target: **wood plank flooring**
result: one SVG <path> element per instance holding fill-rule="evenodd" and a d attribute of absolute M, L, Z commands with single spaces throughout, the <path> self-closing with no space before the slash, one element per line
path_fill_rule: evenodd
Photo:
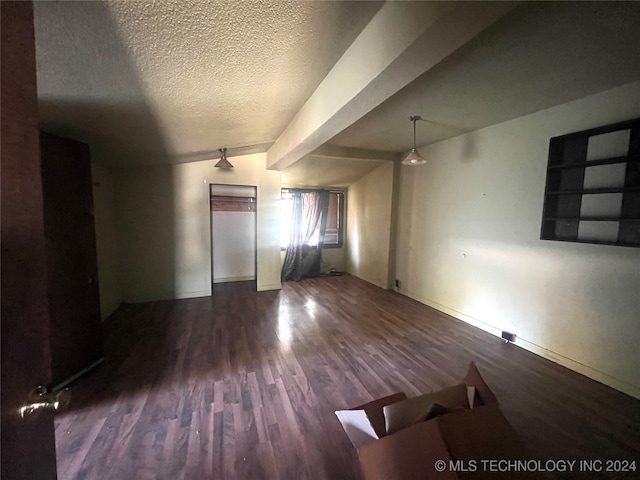
<path fill-rule="evenodd" d="M 281 291 L 255 292 L 253 281 L 215 285 L 213 297 L 122 306 L 105 324 L 105 363 L 90 375 L 74 382 L 72 408 L 56 418 L 56 437 L 59 479 L 84 479 L 361 479 L 356 455 L 333 412 L 401 390 L 410 396 L 458 383 L 471 359 L 475 361 L 500 401 L 500 407 L 533 452 L 541 459 L 634 460 L 640 467 L 640 401 L 623 394 L 396 293 L 382 290 L 350 275 L 285 283 Z M 550 478 L 640 478 L 639 472 L 629 474 L 560 472 Z"/>

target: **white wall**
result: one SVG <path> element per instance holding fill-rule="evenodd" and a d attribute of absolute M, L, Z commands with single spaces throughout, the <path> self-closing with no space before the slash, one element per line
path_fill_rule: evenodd
<path fill-rule="evenodd" d="M 401 292 L 494 333 L 509 329 L 518 335 L 518 344 L 640 399 L 640 248 L 582 244 L 539 240 L 549 141 L 551 137 L 629 119 L 640 116 L 640 81 L 632 84 L 419 149 L 429 164 L 413 169 L 402 167 L 399 194 L 399 212 L 396 254 L 397 276 L 402 282 Z"/>
<path fill-rule="evenodd" d="M 212 260 L 213 276 L 213 283 L 219 283 L 244 280 L 255 280 L 255 212 L 225 211 L 211 211 L 212 250 L 213 256 Z"/>
<path fill-rule="evenodd" d="M 257 186 L 257 290 L 280 289 L 279 223 L 280 173 L 265 169 L 266 153 L 229 158 L 235 168 L 231 170 L 215 169 L 213 160 L 176 165 L 124 170 L 115 174 L 116 201 L 121 235 L 121 282 L 125 301 L 140 302 L 164 299 L 184 298 L 210 295 L 211 289 L 211 269 L 209 183 Z"/>
<path fill-rule="evenodd" d="M 391 288 L 390 280 L 390 263 L 391 221 L 394 165 L 391 161 L 382 165 L 349 186 L 347 200 L 346 271 L 373 284 L 386 289 Z"/>
<path fill-rule="evenodd" d="M 117 234 L 112 174 L 109 170 L 98 163 L 92 162 L 93 199 L 99 286 L 101 319 L 106 319 L 119 306 L 123 299 L 120 287 L 118 264 Z"/>

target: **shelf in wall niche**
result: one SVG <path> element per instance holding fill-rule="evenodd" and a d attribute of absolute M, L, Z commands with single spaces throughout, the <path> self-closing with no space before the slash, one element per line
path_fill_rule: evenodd
<path fill-rule="evenodd" d="M 640 192 L 640 187 L 624 187 L 620 188 L 612 187 L 608 187 L 604 188 L 595 188 L 581 189 L 565 190 L 561 190 L 546 192 L 546 195 L 583 195 L 604 194 L 615 193 L 636 192 Z"/>
<path fill-rule="evenodd" d="M 631 243 L 627 244 L 625 243 L 621 243 L 617 241 L 593 240 L 568 239 L 559 238 L 555 238 L 552 240 L 563 242 L 573 243 L 592 244 L 602 245 L 619 246 L 640 247 L 640 243 Z"/>
<path fill-rule="evenodd" d="M 569 242 L 640 247 L 640 118 L 552 138 L 549 143 L 549 154 L 540 239 Z"/>
<path fill-rule="evenodd" d="M 622 156 L 618 157 L 608 158 L 598 160 L 584 161 L 569 164 L 551 165 L 547 168 L 551 170 L 560 169 L 565 169 L 587 167 L 615 164 L 622 163 L 636 163 L 640 162 L 640 159 L 636 158 L 632 158 L 629 156 Z"/>
<path fill-rule="evenodd" d="M 544 220 L 555 221 L 573 220 L 584 221 L 593 221 L 616 222 L 640 222 L 640 217 L 631 218 L 619 217 L 588 217 L 584 216 L 582 217 L 545 217 Z"/>

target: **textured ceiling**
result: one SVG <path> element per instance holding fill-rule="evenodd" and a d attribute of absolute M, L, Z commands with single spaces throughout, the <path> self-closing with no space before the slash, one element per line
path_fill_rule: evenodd
<path fill-rule="evenodd" d="M 296 1 L 184 1 L 35 2 L 38 85 L 42 124 L 47 130 L 87 141 L 101 161 L 115 167 L 195 161 L 215 157 L 218 148 L 228 146 L 230 155 L 267 150 L 296 119 L 305 104 L 362 31 L 375 31 L 375 21 L 385 9 L 380 2 Z M 622 85 L 640 79 L 640 2 L 525 2 L 492 24 L 488 23 L 442 60 L 384 100 L 327 142 L 332 146 L 401 153 L 410 149 L 412 141 L 410 115 L 417 114 L 429 121 L 417 124 L 418 145 L 424 145 Z M 290 167 L 282 179 L 291 184 L 314 185 L 323 180 L 339 186 L 376 163 L 312 154 Z M 391 23 L 372 42 L 370 51 L 384 50 L 402 30 Z M 429 32 L 439 31 L 444 41 L 452 29 L 462 31 L 452 14 Z M 410 46 L 424 48 L 425 58 L 437 50 L 437 42 Z M 393 62 L 384 74 L 394 77 Z M 457 11 L 444 5 L 436 10 Z M 462 18 L 466 3 L 457 12 Z"/>
<path fill-rule="evenodd" d="M 117 165 L 189 160 L 225 146 L 230 148 L 270 144 L 275 140 L 347 48 L 380 7 L 380 2 L 324 2 L 269 0 L 260 1 L 182 1 L 35 2 L 38 85 L 42 120 L 45 128 L 80 138 L 99 146 L 104 161 Z"/>

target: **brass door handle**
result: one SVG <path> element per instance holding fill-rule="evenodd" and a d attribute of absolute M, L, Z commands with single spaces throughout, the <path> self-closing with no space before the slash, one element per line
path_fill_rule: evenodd
<path fill-rule="evenodd" d="M 23 419 L 38 409 L 48 409 L 57 412 L 63 410 L 70 404 L 71 394 L 68 389 L 65 389 L 54 392 L 48 392 L 47 388 L 43 386 L 36 386 L 30 393 L 27 400 L 19 410 L 19 414 Z"/>

